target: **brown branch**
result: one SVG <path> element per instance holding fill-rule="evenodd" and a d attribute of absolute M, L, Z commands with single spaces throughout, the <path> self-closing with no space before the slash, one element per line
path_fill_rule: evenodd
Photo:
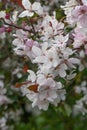
<path fill-rule="evenodd" d="M 12 23 L 13 24 L 7 23 L 7 22 L 3 20 L 4 24 L 7 25 L 8 25 L 15 28 L 24 30 L 25 31 L 29 31 L 27 32 L 33 33 L 33 31 L 22 27 L 20 26 L 18 26 Z"/>

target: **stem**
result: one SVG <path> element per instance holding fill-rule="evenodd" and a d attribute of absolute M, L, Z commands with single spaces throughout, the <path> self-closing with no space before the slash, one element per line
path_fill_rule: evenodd
<path fill-rule="evenodd" d="M 34 34 L 36 34 L 35 29 L 33 25 L 34 24 L 31 24 L 32 28 Z"/>
<path fill-rule="evenodd" d="M 8 25 L 15 28 L 24 30 L 25 31 L 29 31 L 27 32 L 33 33 L 33 31 L 22 27 L 20 26 L 18 26 L 12 23 L 13 24 L 7 23 L 7 22 L 3 20 L 5 25 Z"/>

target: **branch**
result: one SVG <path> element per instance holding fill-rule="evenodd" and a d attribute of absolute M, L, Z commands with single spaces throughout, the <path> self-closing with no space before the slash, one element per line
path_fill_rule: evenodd
<path fill-rule="evenodd" d="M 18 26 L 14 24 L 7 23 L 7 22 L 3 20 L 4 24 L 7 25 L 8 25 L 15 28 L 24 30 L 25 31 L 29 31 L 27 32 L 33 33 L 33 31 L 22 27 L 20 26 Z"/>

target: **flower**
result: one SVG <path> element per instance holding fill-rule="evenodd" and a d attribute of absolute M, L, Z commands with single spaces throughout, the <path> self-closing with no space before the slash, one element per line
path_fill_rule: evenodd
<path fill-rule="evenodd" d="M 74 38 L 73 46 L 74 48 L 78 48 L 82 46 L 82 45 L 85 46 L 87 41 L 87 29 L 83 27 L 78 27 L 75 29 L 75 33 L 73 34 Z"/>
<path fill-rule="evenodd" d="M 43 9 L 40 4 L 39 2 L 34 2 L 32 5 L 31 2 L 28 0 L 22 0 L 22 4 L 25 9 L 19 16 L 19 17 L 23 17 L 27 16 L 32 17 L 34 14 L 34 12 L 38 14 L 38 15 L 42 15 L 43 13 Z"/>
<path fill-rule="evenodd" d="M 35 73 L 33 71 L 29 70 L 28 72 L 29 72 L 28 80 L 29 82 L 25 87 L 25 84 L 22 88 L 23 93 L 25 94 L 30 101 L 32 101 L 32 107 L 38 106 L 39 109 L 47 110 L 49 105 L 49 103 L 54 104 L 56 107 L 57 105 L 61 100 L 65 100 L 65 92 L 61 83 L 59 82 L 55 82 L 53 78 L 51 77 L 47 77 L 43 74 L 38 73 L 36 76 Z M 37 91 L 32 90 L 34 89 L 29 89 L 31 86 L 31 84 L 37 84 Z"/>
<path fill-rule="evenodd" d="M 63 6 L 60 7 L 63 9 L 66 16 L 66 22 L 71 23 L 69 24 L 73 24 L 73 20 L 71 18 L 72 14 L 71 16 L 73 9 L 74 11 L 74 9 L 78 4 L 79 3 L 75 0 L 68 0 L 70 1 L 66 2 L 67 3 Z"/>
<path fill-rule="evenodd" d="M 77 24 L 78 26 L 87 27 L 87 5 L 82 5 L 84 6 L 76 6 L 74 10 L 72 12 L 72 20 L 76 22 L 77 22 Z"/>

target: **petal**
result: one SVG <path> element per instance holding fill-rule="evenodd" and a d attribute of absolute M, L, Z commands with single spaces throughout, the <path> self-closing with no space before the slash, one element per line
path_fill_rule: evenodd
<path fill-rule="evenodd" d="M 65 77 L 66 75 L 65 67 L 64 69 L 61 65 L 58 71 L 58 75 L 59 73 L 60 77 Z"/>
<path fill-rule="evenodd" d="M 26 10 L 22 12 L 19 16 L 19 17 L 23 17 L 28 16 L 32 17 L 34 13 L 32 12 L 28 12 L 30 11 Z"/>
<path fill-rule="evenodd" d="M 40 4 L 39 2 L 34 2 L 32 6 L 32 10 L 36 12 L 36 13 L 40 15 L 43 14 L 43 9 Z"/>
<path fill-rule="evenodd" d="M 33 63 L 45 63 L 46 59 L 46 57 L 44 56 L 38 56 L 40 57 L 36 57 L 34 61 L 33 59 Z"/>
<path fill-rule="evenodd" d="M 21 43 L 21 39 L 20 41 L 17 37 L 17 39 L 13 39 L 15 40 L 11 43 L 16 46 L 20 46 L 22 42 Z"/>
<path fill-rule="evenodd" d="M 0 18 L 5 18 L 6 14 L 5 11 L 0 11 Z"/>
<path fill-rule="evenodd" d="M 36 80 L 36 76 L 34 72 L 32 70 L 28 70 L 29 73 L 28 80 L 34 82 Z"/>
<path fill-rule="evenodd" d="M 31 4 L 29 0 L 22 0 L 22 5 L 23 5 L 25 9 L 30 9 L 31 8 Z"/>
<path fill-rule="evenodd" d="M 34 56 L 40 56 L 42 54 L 42 50 L 39 48 L 35 46 L 33 46 L 32 48 L 32 52 L 36 55 Z"/>
<path fill-rule="evenodd" d="M 33 11 L 38 10 L 39 10 L 39 9 L 41 6 L 39 2 L 34 2 L 32 6 L 32 10 L 35 10 Z"/>
<path fill-rule="evenodd" d="M 48 43 L 46 42 L 42 45 L 42 49 L 43 53 L 45 53 L 48 47 Z"/>
<path fill-rule="evenodd" d="M 76 58 L 69 58 L 68 61 L 73 64 L 79 64 L 80 62 L 80 60 Z"/>

